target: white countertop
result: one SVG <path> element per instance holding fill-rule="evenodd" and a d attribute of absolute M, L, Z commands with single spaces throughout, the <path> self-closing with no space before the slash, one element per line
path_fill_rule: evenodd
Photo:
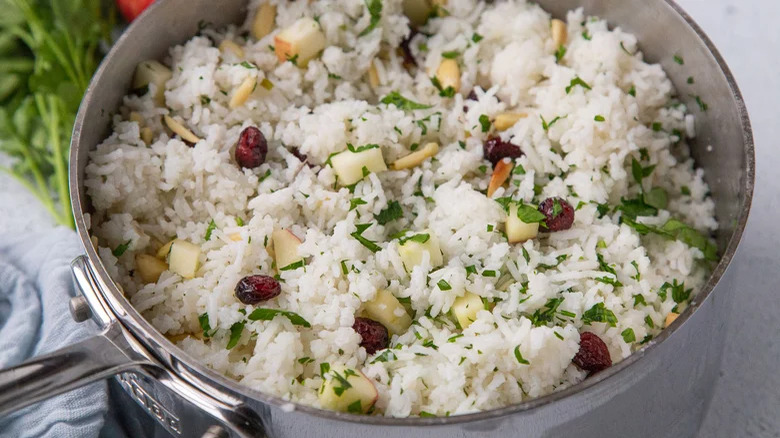
<path fill-rule="evenodd" d="M 775 293 L 780 283 L 780 270 L 776 261 L 780 246 L 780 236 L 773 213 L 780 211 L 780 155 L 775 151 L 780 134 L 780 123 L 778 119 L 778 103 L 780 96 L 780 2 L 773 0 L 678 0 L 679 4 L 697 21 L 714 42 L 730 66 L 744 95 L 754 128 L 757 158 L 757 181 L 752 213 L 741 246 L 730 268 L 734 271 L 740 289 L 732 291 L 741 295 L 729 319 L 730 326 L 721 373 L 711 407 L 700 434 L 701 437 L 780 437 L 780 340 L 780 299 Z M 35 198 L 5 174 L 0 173 L 0 232 L 32 231 L 52 226 L 52 222 Z M 0 156 L 0 165 L 8 161 Z"/>

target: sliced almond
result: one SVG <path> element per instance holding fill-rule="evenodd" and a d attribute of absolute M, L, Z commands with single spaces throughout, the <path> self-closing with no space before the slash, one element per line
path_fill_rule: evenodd
<path fill-rule="evenodd" d="M 417 166 L 427 159 L 437 154 L 439 150 L 439 144 L 432 142 L 427 144 L 422 148 L 395 161 L 391 166 L 395 170 L 399 170 L 411 168 Z"/>
<path fill-rule="evenodd" d="M 498 131 L 504 131 L 512 127 L 519 120 L 528 116 L 528 114 L 524 113 L 503 113 L 496 116 L 493 125 Z"/>
<path fill-rule="evenodd" d="M 143 127 L 140 131 L 140 137 L 142 140 L 146 145 L 150 145 L 152 143 L 154 136 L 153 130 L 151 128 L 147 127 Z"/>
<path fill-rule="evenodd" d="M 372 61 L 367 73 L 369 82 L 372 88 L 377 88 L 379 85 L 379 78 L 377 70 L 374 61 Z"/>
<path fill-rule="evenodd" d="M 184 140 L 194 144 L 201 140 L 193 133 L 182 124 L 171 117 L 167 115 L 164 115 L 164 119 L 165 123 L 170 130 L 181 137 Z"/>
<path fill-rule="evenodd" d="M 552 38 L 556 48 L 566 44 L 567 42 L 567 27 L 566 23 L 559 19 L 552 19 L 551 26 Z"/>
<path fill-rule="evenodd" d="M 276 13 L 276 5 L 268 3 L 263 3 L 258 9 L 253 21 L 251 29 L 251 33 L 253 37 L 259 40 L 266 36 L 273 30 Z"/>
<path fill-rule="evenodd" d="M 490 199 L 497 189 L 503 185 L 510 176 L 513 166 L 513 162 L 508 158 L 504 158 L 496 164 L 492 175 L 490 181 L 487 194 Z"/>
<path fill-rule="evenodd" d="M 679 314 L 672 312 L 670 312 L 666 317 L 664 327 L 667 327 L 673 323 L 679 316 Z"/>
<path fill-rule="evenodd" d="M 220 43 L 219 48 L 220 52 L 224 54 L 224 53 L 228 52 L 233 53 L 236 57 L 240 58 L 244 58 L 245 54 L 244 50 L 237 44 L 231 40 L 225 39 Z"/>
<path fill-rule="evenodd" d="M 447 88 L 452 87 L 457 93 L 460 89 L 460 70 L 456 61 L 452 59 L 443 59 L 436 72 L 436 77 L 440 84 L 442 89 L 446 90 Z"/>
<path fill-rule="evenodd" d="M 230 100 L 229 105 L 230 108 L 233 109 L 237 108 L 243 105 L 248 99 L 251 94 L 254 90 L 257 84 L 257 78 L 254 76 L 249 76 L 243 80 L 243 81 L 235 90 Z"/>

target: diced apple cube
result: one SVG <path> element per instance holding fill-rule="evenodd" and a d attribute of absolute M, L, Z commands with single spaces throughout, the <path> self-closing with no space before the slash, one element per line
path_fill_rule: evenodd
<path fill-rule="evenodd" d="M 184 278 L 194 278 L 199 266 L 199 258 L 201 251 L 199 246 L 184 240 L 177 239 L 172 243 L 168 257 L 168 263 L 170 271 L 174 272 Z"/>
<path fill-rule="evenodd" d="M 318 398 L 323 408 L 344 412 L 357 413 L 366 413 L 374 404 L 378 398 L 378 392 L 373 382 L 361 372 L 341 365 L 335 365 L 325 374 Z"/>
<path fill-rule="evenodd" d="M 287 229 L 283 229 L 281 230 L 275 230 L 272 234 L 272 239 L 274 250 L 275 261 L 277 272 L 284 268 L 298 262 L 304 259 L 298 254 L 298 248 L 302 242 L 297 236 Z"/>
<path fill-rule="evenodd" d="M 157 251 L 156 256 L 158 258 L 162 260 L 167 260 L 171 247 L 175 241 L 175 239 L 174 239 L 165 244 Z"/>
<path fill-rule="evenodd" d="M 429 0 L 403 0 L 402 7 L 403 12 L 409 19 L 413 25 L 419 27 L 425 24 L 431 14 L 433 9 Z"/>
<path fill-rule="evenodd" d="M 517 217 L 517 212 L 518 208 L 516 204 L 512 204 L 510 207 L 506 222 L 506 232 L 509 243 L 520 243 L 536 237 L 538 235 L 539 223 L 525 223 Z"/>
<path fill-rule="evenodd" d="M 153 256 L 145 254 L 137 254 L 135 260 L 135 272 L 137 272 L 144 283 L 155 283 L 164 271 L 168 270 L 168 265 L 163 261 Z"/>
<path fill-rule="evenodd" d="M 383 289 L 379 289 L 374 299 L 364 304 L 364 313 L 370 318 L 380 323 L 387 328 L 391 335 L 402 335 L 411 325 L 411 318 L 404 307 L 392 293 Z"/>
<path fill-rule="evenodd" d="M 132 85 L 134 89 L 141 89 L 154 83 L 155 89 L 154 99 L 158 106 L 164 106 L 164 98 L 165 84 L 172 76 L 172 72 L 169 68 L 157 61 L 153 60 L 147 60 L 139 63 L 136 68 Z"/>
<path fill-rule="evenodd" d="M 319 54 L 326 47 L 326 39 L 318 23 L 311 18 L 303 17 L 276 35 L 274 39 L 275 45 L 275 52 L 279 61 L 284 62 L 290 60 L 294 60 L 296 65 L 300 67 L 305 67 L 309 61 Z"/>
<path fill-rule="evenodd" d="M 351 185 L 363 179 L 365 175 L 364 169 L 368 172 L 379 172 L 387 170 L 387 167 L 379 147 L 375 147 L 354 152 L 348 149 L 331 157 L 331 164 L 338 178 L 338 182 L 343 186 Z"/>
<path fill-rule="evenodd" d="M 263 3 L 258 9 L 252 24 L 251 31 L 253 37 L 259 40 L 266 36 L 273 30 L 276 13 L 276 5 L 268 3 Z"/>
<path fill-rule="evenodd" d="M 416 266 L 423 262 L 424 253 L 428 252 L 430 261 L 431 268 L 435 268 L 443 264 L 443 257 L 437 237 L 429 230 L 426 230 L 412 235 L 408 235 L 403 238 L 403 242 L 399 247 L 399 254 L 406 269 L 410 271 Z"/>
<path fill-rule="evenodd" d="M 477 313 L 484 308 L 483 302 L 479 296 L 470 292 L 466 292 L 463 297 L 458 297 L 454 302 L 451 308 L 452 312 L 462 329 L 467 328 L 470 324 L 476 320 Z"/>

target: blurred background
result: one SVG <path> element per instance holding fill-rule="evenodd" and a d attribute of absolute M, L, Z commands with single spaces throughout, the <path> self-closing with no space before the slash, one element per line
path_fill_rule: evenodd
<path fill-rule="evenodd" d="M 780 154 L 775 152 L 780 133 L 780 125 L 777 121 L 777 102 L 780 98 L 780 2 L 767 0 L 676 0 L 712 39 L 734 73 L 747 104 L 754 130 L 756 148 L 757 180 L 752 212 L 743 241 L 731 266 L 738 288 L 732 292 L 739 295 L 732 313 L 724 316 L 730 328 L 714 397 L 699 437 L 780 437 L 780 376 L 777 372 L 780 355 L 780 299 L 776 292 L 780 279 L 777 258 L 780 236 L 773 213 L 780 211 Z M 117 12 L 101 8 L 100 0 L 65 0 L 49 2 L 56 6 L 50 10 L 22 10 L 22 16 L 7 12 L 32 2 L 21 0 L 0 0 L 0 29 L 8 29 L 15 21 L 33 18 L 35 25 L 28 34 L 11 36 L 26 38 L 43 54 L 44 65 L 33 65 L 29 53 L 22 49 L 7 49 L 8 32 L 0 32 L 0 145 L 0 167 L 15 166 L 12 173 L 0 172 L 0 235 L 45 231 L 57 226 L 69 226 L 69 211 L 39 198 L 57 198 L 66 184 L 59 166 L 67 168 L 66 153 L 72 120 L 79 98 L 100 58 L 101 41 L 116 35 L 116 25 L 122 22 Z M 150 0 L 119 0 L 123 15 L 132 19 Z M 24 128 L 34 131 L 32 145 L 8 144 L 21 121 Z M 34 142 L 56 137 L 62 149 L 60 154 L 44 155 Z M 129 413 L 136 408 L 112 390 L 113 412 Z M 79 31 L 70 38 L 56 32 L 58 22 Z M 17 72 L 34 73 L 29 86 L 13 80 Z M 25 187 L 15 175 L 32 176 L 32 187 Z M 139 411 L 131 414 L 134 423 L 148 418 Z M 102 435 L 111 436 L 117 423 L 110 422 Z M 134 424 L 150 431 L 153 425 Z"/>

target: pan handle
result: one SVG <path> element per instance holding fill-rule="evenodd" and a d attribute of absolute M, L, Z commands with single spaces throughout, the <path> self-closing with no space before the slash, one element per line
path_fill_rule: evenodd
<path fill-rule="evenodd" d="M 132 359 L 120 349 L 112 338 L 116 336 L 116 331 L 110 328 L 98 335 L 48 354 L 34 358 L 22 364 L 0 371 L 0 417 L 40 401 L 103 379 L 139 366 L 139 362 Z"/>
<path fill-rule="evenodd" d="M 74 277 L 82 295 L 72 298 L 69 308 L 75 320 L 81 322 L 91 318 L 101 326 L 102 332 L 95 336 L 7 369 L 0 370 L 0 417 L 40 401 L 94 382 L 125 372 L 138 373 L 149 377 L 221 424 L 209 427 L 203 438 L 218 438 L 235 437 L 244 438 L 265 436 L 263 425 L 258 415 L 241 401 L 222 393 L 217 389 L 204 390 L 185 373 L 181 375 L 163 364 L 148 351 L 122 324 L 115 316 L 102 294 L 87 258 L 82 256 L 73 261 L 72 268 Z"/>

